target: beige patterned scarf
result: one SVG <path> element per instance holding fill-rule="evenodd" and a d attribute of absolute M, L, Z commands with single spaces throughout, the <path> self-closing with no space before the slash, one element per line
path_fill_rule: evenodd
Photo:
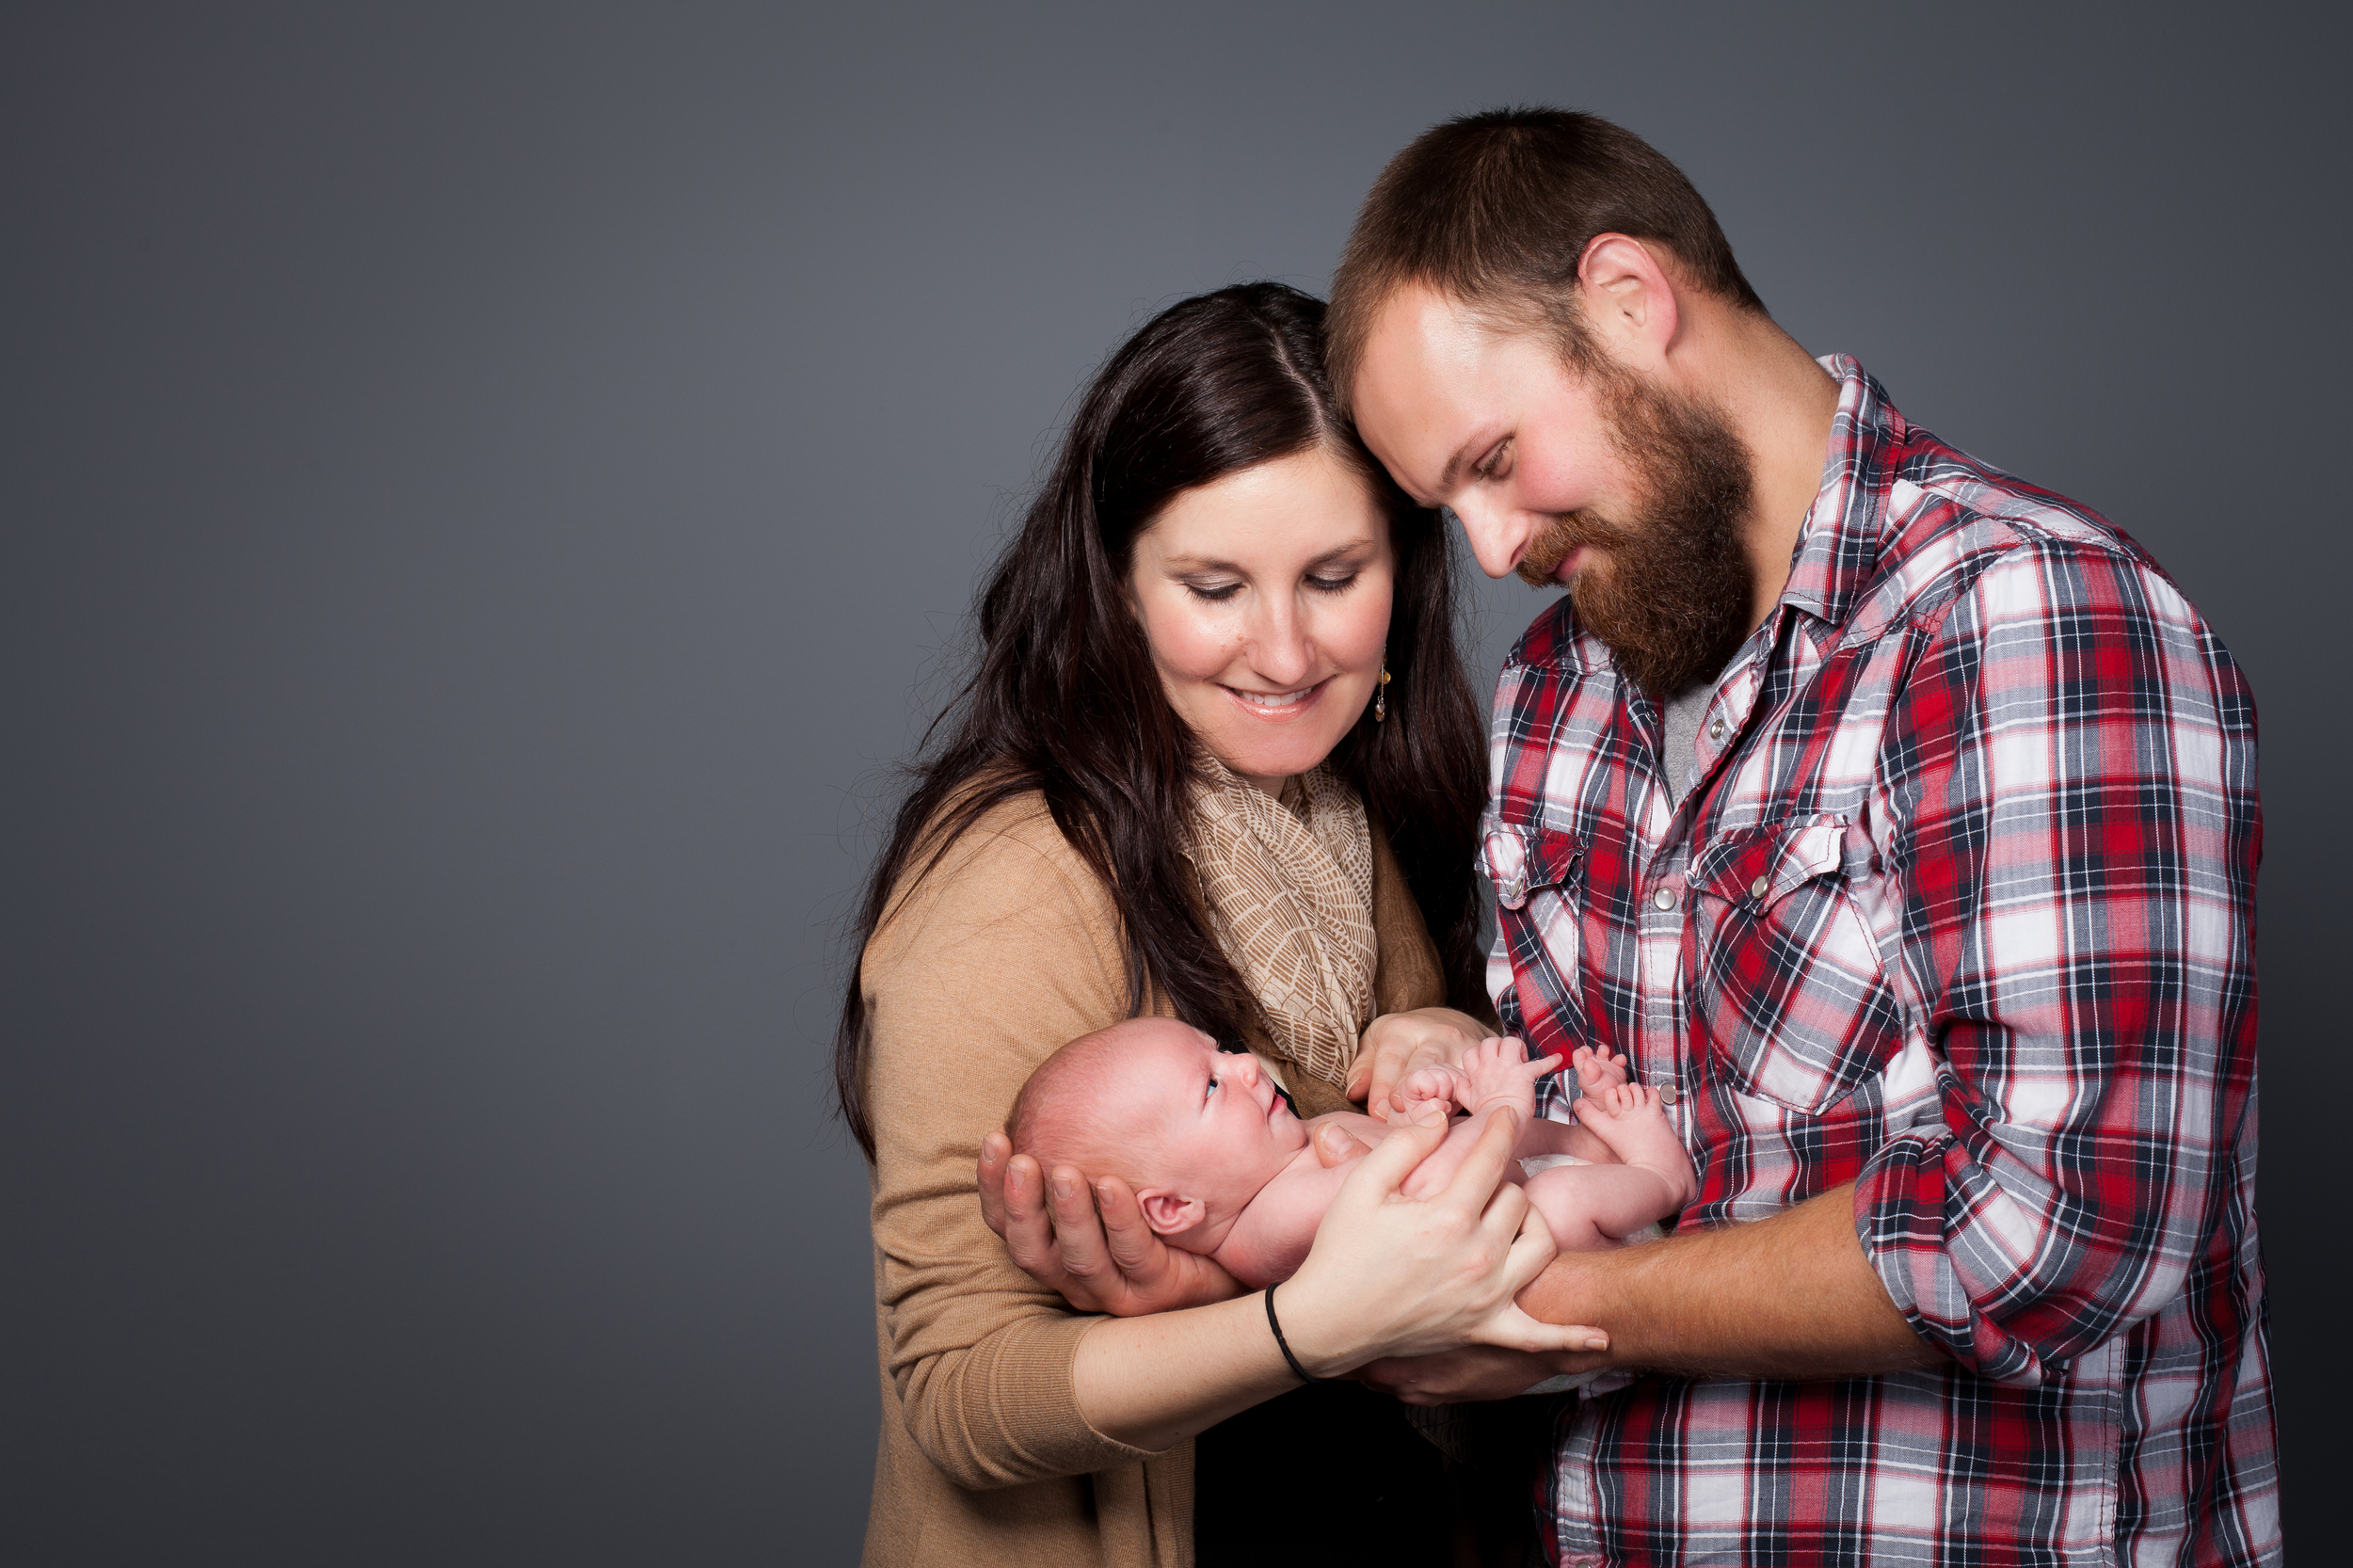
<path fill-rule="evenodd" d="M 1331 1085 L 1343 1085 L 1363 1029 L 1372 1020 L 1377 950 L 1371 909 L 1372 854 L 1366 810 L 1356 793 L 1321 765 L 1288 782 L 1281 801 L 1238 777 L 1213 758 L 1208 758 L 1209 780 L 1194 791 L 1189 855 L 1200 878 L 1214 933 L 1262 1006 L 1278 1053 Z"/>

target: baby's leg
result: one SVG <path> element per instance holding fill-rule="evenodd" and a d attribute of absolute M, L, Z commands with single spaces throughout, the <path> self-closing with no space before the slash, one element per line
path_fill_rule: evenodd
<path fill-rule="evenodd" d="M 1625 1239 L 1677 1212 L 1681 1207 L 1665 1177 L 1647 1166 L 1620 1164 L 1548 1167 L 1523 1183 L 1531 1205 L 1543 1215 L 1558 1247 L 1563 1251 L 1599 1251 L 1621 1245 Z"/>
<path fill-rule="evenodd" d="M 1523 1124 L 1521 1134 L 1513 1152 L 1517 1160 L 1565 1154 L 1594 1164 L 1617 1163 L 1618 1156 L 1595 1133 L 1576 1123 L 1532 1117 Z"/>
<path fill-rule="evenodd" d="M 1625 1165 L 1653 1172 L 1667 1188 L 1671 1202 L 1655 1219 L 1687 1207 L 1697 1195 L 1696 1174 L 1688 1154 L 1667 1116 L 1657 1089 L 1648 1085 L 1615 1084 L 1580 1097 L 1574 1107 L 1581 1124 L 1603 1141 Z"/>

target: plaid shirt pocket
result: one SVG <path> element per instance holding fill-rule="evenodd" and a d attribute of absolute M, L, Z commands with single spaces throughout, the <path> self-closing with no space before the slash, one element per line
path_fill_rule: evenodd
<path fill-rule="evenodd" d="M 1813 815 L 1736 831 L 1714 842 L 1693 861 L 1687 973 L 1691 977 L 1690 1012 L 1717 1064 L 1736 1091 L 1808 1115 L 1824 1112 L 1882 1069 L 1903 1046 L 1902 1010 L 1882 968 L 1878 942 L 1849 895 L 1849 878 L 1869 875 L 1868 847 L 1841 816 Z"/>

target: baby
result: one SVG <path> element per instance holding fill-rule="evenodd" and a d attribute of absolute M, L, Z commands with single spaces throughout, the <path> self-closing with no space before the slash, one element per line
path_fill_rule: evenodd
<path fill-rule="evenodd" d="M 1008 1129 L 1014 1146 L 1049 1171 L 1060 1162 L 1128 1180 L 1146 1223 L 1173 1246 L 1209 1256 L 1247 1286 L 1261 1287 L 1287 1279 L 1306 1256 L 1321 1217 L 1361 1152 L 1327 1168 L 1311 1142 L 1318 1128 L 1337 1123 L 1362 1144 L 1376 1144 L 1397 1125 L 1467 1112 L 1405 1183 L 1408 1196 L 1437 1191 L 1452 1176 L 1492 1113 L 1508 1105 L 1522 1127 L 1509 1177 L 1521 1183 L 1562 1250 L 1601 1250 L 1677 1213 L 1697 1195 L 1694 1170 L 1652 1088 L 1629 1083 L 1623 1058 L 1580 1047 L 1573 1061 L 1580 1083 L 1577 1127 L 1533 1117 L 1534 1083 L 1561 1058 L 1529 1062 L 1519 1040 L 1487 1038 L 1458 1067 L 1426 1066 L 1404 1079 L 1384 1121 L 1351 1112 L 1300 1121 L 1256 1056 L 1220 1050 L 1209 1035 L 1172 1019 L 1142 1017 L 1070 1041 L 1038 1067 L 1017 1096 Z"/>

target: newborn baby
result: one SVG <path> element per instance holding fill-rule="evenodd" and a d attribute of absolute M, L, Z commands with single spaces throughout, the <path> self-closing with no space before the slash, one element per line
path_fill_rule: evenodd
<path fill-rule="evenodd" d="M 1327 1168 L 1311 1143 L 1317 1129 L 1336 1123 L 1364 1146 L 1378 1143 L 1395 1125 L 1468 1113 L 1407 1180 L 1406 1195 L 1422 1195 L 1444 1187 L 1494 1112 L 1509 1105 L 1520 1118 L 1517 1180 L 1563 1250 L 1601 1250 L 1679 1212 L 1697 1194 L 1693 1169 L 1653 1089 L 1629 1083 L 1622 1057 L 1583 1048 L 1576 1053 L 1578 1127 L 1533 1117 L 1534 1084 L 1561 1061 L 1557 1055 L 1529 1063 L 1519 1040 L 1490 1038 L 1469 1052 L 1461 1067 L 1427 1066 L 1408 1076 L 1385 1109 L 1389 1122 L 1348 1112 L 1300 1122 L 1256 1056 L 1220 1050 L 1209 1035 L 1172 1019 L 1142 1017 L 1071 1041 L 1039 1066 L 1017 1096 L 1008 1129 L 1015 1150 L 1030 1154 L 1048 1171 L 1064 1162 L 1094 1175 L 1119 1175 L 1130 1184 L 1146 1223 L 1171 1245 L 1210 1256 L 1243 1284 L 1257 1288 L 1288 1278 L 1305 1258 L 1323 1213 L 1363 1149 Z"/>

